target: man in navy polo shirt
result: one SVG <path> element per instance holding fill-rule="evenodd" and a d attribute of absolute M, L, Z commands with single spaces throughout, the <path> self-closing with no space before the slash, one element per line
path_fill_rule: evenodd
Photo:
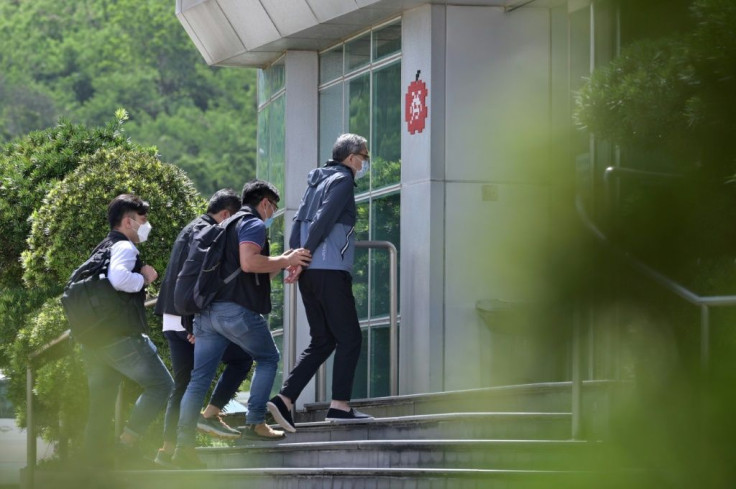
<path fill-rule="evenodd" d="M 293 266 L 307 266 L 311 260 L 311 253 L 301 248 L 287 251 L 276 257 L 270 257 L 267 231 L 278 208 L 279 197 L 278 190 L 270 183 L 258 179 L 246 183 L 242 190 L 242 210 L 245 214 L 236 225 L 230 227 L 224 260 L 224 271 L 228 274 L 239 267 L 243 271 L 217 293 L 213 302 L 194 318 L 195 356 L 191 379 L 180 405 L 180 415 L 177 434 L 177 445 L 172 461 L 177 466 L 189 468 L 203 467 L 194 450 L 196 425 L 200 408 L 224 351 L 232 341 L 252 356 L 256 364 L 251 386 L 246 423 L 242 436 L 246 438 L 265 440 L 276 440 L 284 437 L 283 431 L 272 430 L 265 422 L 266 405 L 275 377 L 280 356 L 263 315 L 271 311 L 270 280 L 284 269 Z"/>

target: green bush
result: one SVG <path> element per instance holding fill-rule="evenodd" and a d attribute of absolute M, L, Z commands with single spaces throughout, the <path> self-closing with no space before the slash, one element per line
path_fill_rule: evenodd
<path fill-rule="evenodd" d="M 76 348 L 72 354 L 46 364 L 37 371 L 33 391 L 35 424 L 41 435 L 48 440 L 58 439 L 62 429 L 65 435 L 73 437 L 83 429 L 87 411 L 87 398 L 86 379 L 80 354 Z M 27 324 L 19 331 L 15 342 L 11 347 L 12 351 L 10 385 L 9 393 L 15 407 L 17 421 L 20 426 L 26 426 L 25 372 L 28 355 L 56 338 L 66 330 L 68 326 L 58 297 L 48 299 L 37 311 L 29 314 Z"/>
<path fill-rule="evenodd" d="M 28 238 L 28 249 L 22 253 L 23 279 L 30 288 L 51 284 L 63 285 L 73 270 L 87 258 L 92 250 L 105 236 L 109 229 L 106 216 L 107 206 L 114 197 L 122 193 L 134 193 L 150 203 L 149 220 L 153 227 L 149 240 L 139 246 L 142 259 L 163 275 L 174 239 L 183 226 L 204 210 L 204 201 L 184 173 L 176 167 L 161 162 L 149 152 L 116 148 L 102 150 L 83 159 L 79 167 L 51 190 L 44 202 L 33 214 L 31 232 Z"/>
<path fill-rule="evenodd" d="M 667 38 L 656 40 L 646 40 L 633 43 L 623 49 L 620 55 L 606 66 L 596 69 L 577 94 L 576 101 L 575 121 L 580 128 L 589 130 L 601 139 L 626 146 L 649 148 L 676 145 L 688 131 L 687 103 L 694 91 L 693 69 L 689 61 L 687 46 L 675 40 Z"/>
<path fill-rule="evenodd" d="M 20 287 L 4 287 L 0 289 L 0 319 L 2 326 L 0 329 L 0 368 L 9 371 L 10 361 L 10 355 L 19 330 L 24 326 L 28 312 L 38 309 L 43 303 L 47 296 L 44 290 L 32 289 L 28 289 Z"/>
<path fill-rule="evenodd" d="M 107 205 L 115 196 L 126 192 L 135 193 L 151 204 L 149 219 L 154 227 L 148 241 L 138 246 L 142 257 L 163 276 L 173 241 L 181 228 L 204 209 L 205 203 L 188 178 L 181 170 L 160 161 L 148 151 L 116 148 L 102 150 L 83 158 L 79 167 L 54 186 L 32 216 L 32 225 L 27 250 L 22 253 L 23 279 L 31 291 L 43 286 L 46 294 L 55 287 L 57 295 L 48 299 L 38 311 L 34 311 L 29 297 L 26 301 L 30 306 L 13 312 L 23 325 L 11 348 L 11 397 L 16 405 L 20 424 L 25 423 L 25 383 L 24 376 L 28 355 L 66 330 L 68 325 L 60 306 L 58 293 L 72 271 L 88 257 L 91 251 L 108 233 L 109 227 L 106 219 Z M 62 433 L 73 441 L 78 440 L 86 418 L 87 406 L 86 378 L 78 351 L 39 369 L 34 387 L 39 426 L 47 439 L 57 439 Z M 149 307 L 148 314 L 153 337 L 162 358 L 168 363 L 169 356 L 167 345 L 160 333 L 161 319 L 154 317 Z M 132 403 L 138 393 L 131 391 L 126 403 Z"/>
<path fill-rule="evenodd" d="M 122 125 L 128 116 L 124 110 L 120 109 L 113 120 L 103 127 L 91 128 L 61 120 L 57 126 L 43 131 L 34 132 L 5 145 L 0 152 L 0 233 L 3 237 L 3 245 L 0 249 L 0 285 L 14 287 L 19 285 L 22 272 L 19 259 L 30 229 L 29 217 L 40 205 L 52 187 L 78 166 L 83 157 L 94 153 L 101 148 L 122 147 L 128 149 L 141 148 L 126 139 L 122 131 Z M 151 155 L 155 149 L 149 149 Z"/>

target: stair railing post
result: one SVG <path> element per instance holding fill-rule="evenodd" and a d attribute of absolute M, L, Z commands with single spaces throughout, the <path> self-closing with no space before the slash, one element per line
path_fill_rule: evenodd
<path fill-rule="evenodd" d="M 25 489 L 34 489 L 35 485 L 35 469 L 37 456 L 37 452 L 35 428 L 35 422 L 33 410 L 33 389 L 34 377 L 32 361 L 29 359 L 27 370 L 26 403 L 26 413 L 27 461 L 25 476 Z"/>
<path fill-rule="evenodd" d="M 399 391 L 398 381 L 399 377 L 398 338 L 398 324 L 397 320 L 398 312 L 398 296 L 397 292 L 398 276 L 398 270 L 397 251 L 395 246 L 391 243 L 387 243 L 387 248 L 389 252 L 390 264 L 390 360 L 390 392 L 392 396 L 398 395 Z"/>
<path fill-rule="evenodd" d="M 571 413 L 572 417 L 571 424 L 571 436 L 573 440 L 577 440 L 582 439 L 582 387 L 581 360 L 582 350 L 581 346 L 582 342 L 581 333 L 580 304 L 577 304 L 573 315 L 572 350 L 572 358 L 571 407 Z"/>
<path fill-rule="evenodd" d="M 123 416 L 122 412 L 123 408 L 123 401 L 124 383 L 122 380 L 119 385 L 115 405 L 114 428 L 116 437 L 120 436 L 123 430 Z"/>

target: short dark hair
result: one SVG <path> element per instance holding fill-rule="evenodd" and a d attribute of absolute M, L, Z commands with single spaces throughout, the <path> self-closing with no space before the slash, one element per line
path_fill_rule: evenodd
<path fill-rule="evenodd" d="M 144 201 L 139 197 L 133 194 L 120 194 L 109 203 L 107 215 L 109 224 L 111 229 L 118 227 L 121 223 L 123 218 L 127 213 L 134 212 L 139 215 L 147 215 L 150 206 L 149 206 L 148 202 Z"/>
<path fill-rule="evenodd" d="M 332 153 L 332 158 L 334 161 L 341 162 L 343 161 L 352 154 L 356 154 L 360 152 L 365 148 L 367 149 L 367 140 L 363 137 L 356 134 L 346 133 L 339 136 L 333 146 Z"/>
<path fill-rule="evenodd" d="M 280 198 L 277 188 L 269 182 L 261 180 L 255 179 L 245 183 L 243 188 L 241 200 L 243 205 L 256 206 L 264 198 L 268 198 L 277 203 L 279 202 Z"/>
<path fill-rule="evenodd" d="M 219 190 L 213 194 L 208 203 L 208 206 L 206 212 L 212 215 L 216 214 L 224 210 L 228 210 L 231 214 L 235 214 L 241 207 L 241 200 L 233 189 L 227 188 Z"/>

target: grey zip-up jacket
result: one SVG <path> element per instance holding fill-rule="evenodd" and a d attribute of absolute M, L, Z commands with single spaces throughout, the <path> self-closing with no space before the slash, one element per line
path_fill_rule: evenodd
<path fill-rule="evenodd" d="M 291 248 L 306 248 L 312 253 L 312 259 L 309 269 L 323 269 L 352 271 L 355 247 L 354 228 L 356 220 L 356 207 L 354 197 L 354 179 L 353 172 L 349 167 L 330 159 L 325 167 L 314 169 L 308 174 L 308 185 L 294 219 L 289 243 Z"/>

